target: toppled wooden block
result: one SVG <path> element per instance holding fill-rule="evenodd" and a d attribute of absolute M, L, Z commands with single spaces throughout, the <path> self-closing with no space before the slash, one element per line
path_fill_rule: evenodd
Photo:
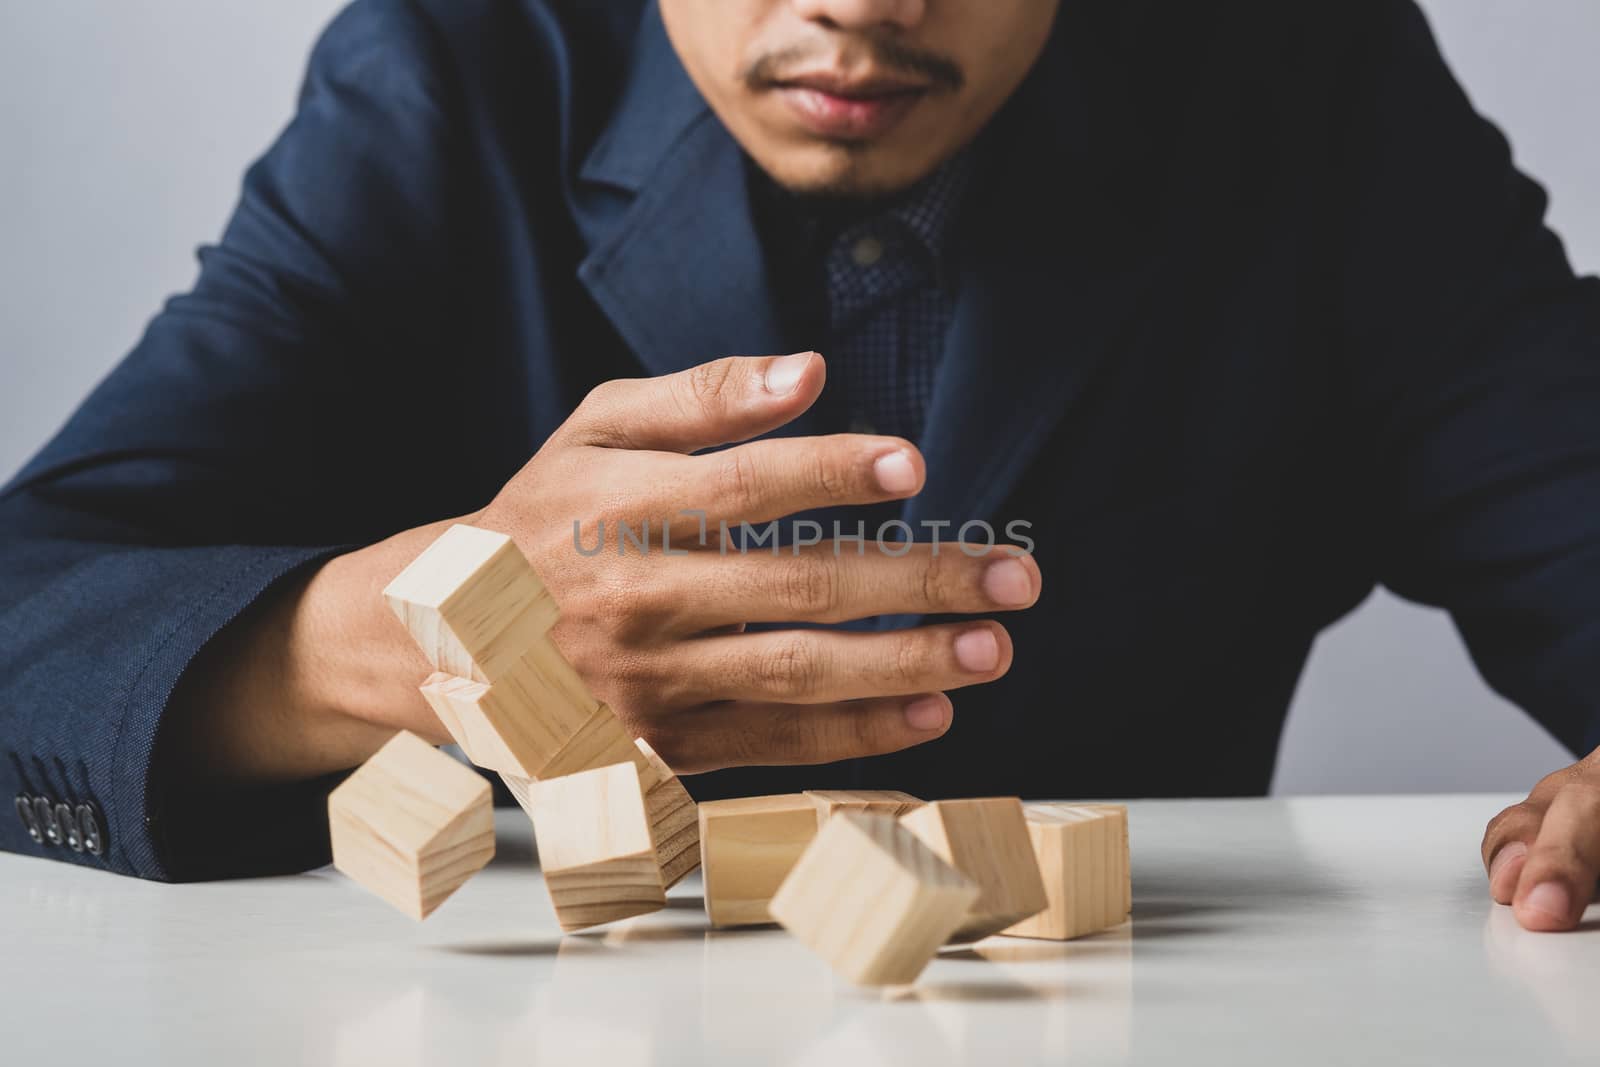
<path fill-rule="evenodd" d="M 400 732 L 329 795 L 329 819 L 334 865 L 348 876 L 414 919 L 422 920 L 491 859 L 495 851 L 491 787 L 476 772 L 408 732 Z"/>
<path fill-rule="evenodd" d="M 1020 801 L 1016 798 L 982 798 L 931 802 L 902 817 L 900 821 L 938 855 L 975 882 L 981 890 L 966 921 L 954 932 L 953 941 L 974 941 L 1003 930 L 1041 911 L 1048 902 Z"/>
<path fill-rule="evenodd" d="M 384 589 L 385 599 L 437 671 L 476 681 L 492 683 L 551 629 L 558 615 L 555 602 L 510 536 L 456 523 L 430 545 Z"/>
<path fill-rule="evenodd" d="M 531 783 L 528 792 L 529 808 L 534 826 L 541 868 L 561 929 L 570 931 L 658 910 L 665 906 L 665 893 L 637 766 L 631 761 Z"/>
<path fill-rule="evenodd" d="M 907 793 L 891 790 L 807 790 L 804 795 L 812 800 L 816 807 L 819 826 L 835 813 L 843 811 L 886 815 L 897 818 L 921 806 L 923 801 Z"/>
<path fill-rule="evenodd" d="M 523 655 L 511 663 L 492 684 L 439 672 L 430 676 L 420 688 L 424 698 L 471 761 L 479 766 L 524 778 L 545 777 L 545 769 L 603 706 L 546 636 L 537 640 Z"/>
<path fill-rule="evenodd" d="M 1047 905 L 1041 912 L 1004 930 L 1006 935 L 1063 940 L 1090 934 L 1121 924 L 1131 912 L 1131 889 L 1126 806 L 1093 804 L 1027 804 L 1023 812 L 1046 891 Z"/>
<path fill-rule="evenodd" d="M 642 737 L 633 742 L 646 764 L 641 769 L 641 781 L 646 791 L 645 798 L 664 886 L 669 889 L 701 865 L 699 827 L 696 803 L 678 778 Z"/>
<path fill-rule="evenodd" d="M 767 905 L 818 832 L 818 809 L 809 795 L 787 794 L 708 801 L 698 807 L 698 827 L 706 913 L 713 928 L 761 924 L 774 922 Z"/>
<path fill-rule="evenodd" d="M 899 822 L 886 816 L 845 812 L 827 820 L 767 906 L 771 916 L 850 981 L 864 985 L 895 985 L 913 982 L 940 947 L 964 921 L 980 890 L 972 881 L 946 863 Z"/>

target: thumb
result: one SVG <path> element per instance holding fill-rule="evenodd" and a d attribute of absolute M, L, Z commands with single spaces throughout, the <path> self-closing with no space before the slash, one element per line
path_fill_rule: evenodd
<path fill-rule="evenodd" d="M 772 357 L 727 357 L 657 378 L 609 380 L 593 389 L 561 429 L 569 443 L 624 449 L 690 452 L 749 439 L 788 423 L 809 408 L 820 393 L 825 377 L 824 360 L 815 352 Z"/>

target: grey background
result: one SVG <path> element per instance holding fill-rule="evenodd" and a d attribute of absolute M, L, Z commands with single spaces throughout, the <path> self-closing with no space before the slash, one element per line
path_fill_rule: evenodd
<path fill-rule="evenodd" d="M 55 428 L 86 391 L 130 347 L 163 298 L 193 282 L 195 245 L 215 238 L 232 204 L 243 170 L 288 118 L 309 44 L 343 0 L 0 0 L 0 387 L 0 470 L 8 477 Z M 1290 716 L 1276 782 L 1278 792 L 1525 790 L 1541 775 L 1569 760 L 1554 741 L 1482 685 L 1446 618 L 1380 594 L 1321 639 Z M 1582 271 L 1600 269 L 1600 149 L 1594 101 L 1600 98 L 1600 4 L 1593 0 L 1431 0 L 1425 3 L 1452 63 L 1479 107 L 1510 132 L 1522 166 L 1545 182 L 1553 196 L 1553 220 Z"/>

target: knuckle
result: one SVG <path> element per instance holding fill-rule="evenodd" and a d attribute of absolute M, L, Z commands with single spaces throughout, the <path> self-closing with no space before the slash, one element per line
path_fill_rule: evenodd
<path fill-rule="evenodd" d="M 851 481 L 842 466 L 838 455 L 828 448 L 817 448 L 812 457 L 812 479 L 821 497 L 829 501 L 846 502 L 853 499 Z"/>
<path fill-rule="evenodd" d="M 605 446 L 615 446 L 625 443 L 626 435 L 623 422 L 619 417 L 620 398 L 625 387 L 620 381 L 609 380 L 600 383 L 588 391 L 568 422 L 584 424 L 583 436 L 595 443 Z"/>
<path fill-rule="evenodd" d="M 703 411 L 709 412 L 719 410 L 723 404 L 735 364 L 729 357 L 694 366 L 687 374 L 687 382 L 690 393 Z"/>
<path fill-rule="evenodd" d="M 796 709 L 788 709 L 773 716 L 764 737 L 760 735 L 753 735 L 751 741 L 753 748 L 766 749 L 788 760 L 802 759 L 812 753 L 815 743 L 814 732 L 804 713 Z M 761 759 L 761 753 L 753 753 L 756 759 Z"/>
<path fill-rule="evenodd" d="M 929 552 L 924 559 L 921 571 L 921 594 L 923 603 L 931 607 L 938 608 L 946 606 L 951 599 L 947 591 L 947 584 L 949 580 L 950 557 L 948 553 L 942 552 L 936 554 Z"/>
<path fill-rule="evenodd" d="M 898 687 L 907 691 L 920 687 L 920 682 L 926 675 L 931 650 L 926 634 L 919 634 L 914 638 L 908 637 L 897 641 L 891 671 L 891 677 Z"/>
<path fill-rule="evenodd" d="M 719 492 L 722 498 L 731 509 L 742 514 L 750 512 L 757 504 L 760 494 L 760 475 L 754 458 L 747 449 L 736 448 L 719 454 L 717 481 Z"/>
<path fill-rule="evenodd" d="M 756 683 L 763 692 L 780 696 L 804 695 L 814 690 L 820 679 L 822 666 L 813 642 L 804 637 L 794 637 L 780 641 L 767 654 L 756 661 Z"/>
<path fill-rule="evenodd" d="M 847 717 L 853 749 L 857 754 L 874 754 L 887 748 L 885 733 L 882 727 L 882 718 L 864 706 L 857 709 Z"/>
<path fill-rule="evenodd" d="M 791 557 L 784 562 L 778 592 L 781 606 L 792 614 L 810 616 L 833 616 L 839 607 L 841 591 L 838 572 L 828 557 L 814 553 L 804 553 Z"/>
<path fill-rule="evenodd" d="M 1532 818 L 1536 814 L 1531 806 L 1525 801 L 1506 807 L 1490 819 L 1485 829 L 1485 839 L 1498 836 L 1510 830 L 1517 824 Z"/>

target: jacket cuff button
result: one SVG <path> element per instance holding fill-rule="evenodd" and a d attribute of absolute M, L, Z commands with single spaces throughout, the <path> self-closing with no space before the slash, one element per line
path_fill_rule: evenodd
<path fill-rule="evenodd" d="M 34 810 L 33 799 L 28 793 L 19 793 L 15 799 L 15 809 L 29 836 L 35 843 L 42 843 L 45 837 Z"/>
<path fill-rule="evenodd" d="M 79 833 L 83 850 L 95 856 L 101 856 L 104 851 L 104 836 L 94 807 L 87 803 L 78 805 L 76 810 Z"/>
<path fill-rule="evenodd" d="M 52 846 L 62 844 L 62 834 L 55 817 L 55 810 L 47 797 L 40 796 L 34 798 L 33 804 L 36 817 L 43 832 L 46 841 Z"/>
<path fill-rule="evenodd" d="M 56 821 L 66 844 L 72 851 L 80 853 L 84 851 L 84 846 L 79 828 L 78 821 L 71 807 L 65 803 L 59 803 L 55 809 Z"/>

